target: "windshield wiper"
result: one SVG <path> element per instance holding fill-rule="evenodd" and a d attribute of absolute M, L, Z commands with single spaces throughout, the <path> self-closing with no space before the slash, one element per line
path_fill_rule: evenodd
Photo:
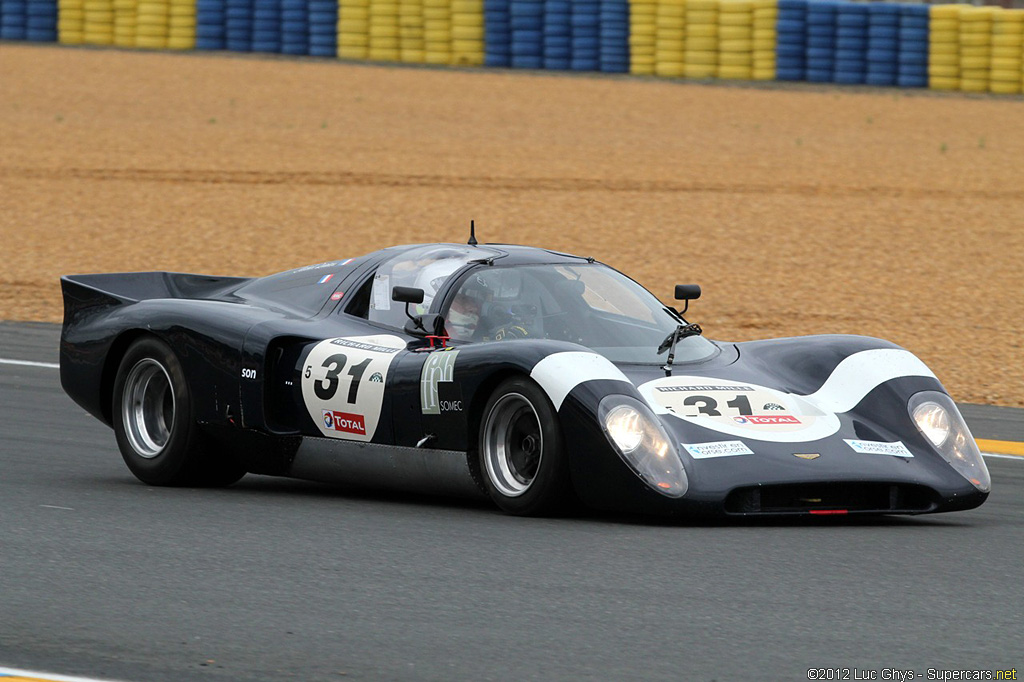
<path fill-rule="evenodd" d="M 685 323 L 684 319 L 682 324 L 677 324 L 675 330 L 666 337 L 659 346 L 656 353 L 659 355 L 668 350 L 669 352 L 666 365 L 662 368 L 667 372 L 671 372 L 671 368 L 674 360 L 675 348 L 679 340 L 692 336 L 698 336 L 702 334 L 702 329 L 697 323 Z"/>

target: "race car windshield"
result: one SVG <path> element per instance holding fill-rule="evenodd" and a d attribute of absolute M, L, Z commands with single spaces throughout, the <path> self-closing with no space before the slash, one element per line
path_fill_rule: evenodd
<path fill-rule="evenodd" d="M 659 343 L 675 329 L 678 322 L 655 297 L 634 281 L 612 269 L 599 264 L 567 265 L 493 266 L 471 270 L 460 283 L 445 315 L 448 334 L 458 341 L 502 341 L 529 338 L 540 338 L 574 342 L 590 348 L 614 362 L 639 363 L 664 363 L 664 357 L 656 354 Z M 680 340 L 676 349 L 676 362 L 694 361 L 710 356 L 716 348 L 704 338 L 695 336 Z"/>
<path fill-rule="evenodd" d="M 393 287 L 399 286 L 420 288 L 425 292 L 422 304 L 410 305 L 410 314 L 419 315 L 428 312 L 435 296 L 447 279 L 471 261 L 496 256 L 496 252 L 482 248 L 454 245 L 430 245 L 409 250 L 384 263 L 378 268 L 373 280 L 369 305 L 368 320 L 393 327 L 402 328 L 406 322 L 405 305 L 391 301 Z"/>

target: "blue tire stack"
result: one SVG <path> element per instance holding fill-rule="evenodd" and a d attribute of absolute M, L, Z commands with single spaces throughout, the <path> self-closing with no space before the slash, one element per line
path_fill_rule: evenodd
<path fill-rule="evenodd" d="M 899 25 L 899 44 L 897 85 L 901 87 L 928 87 L 929 18 L 929 5 L 919 5 L 905 4 L 900 6 Z"/>
<path fill-rule="evenodd" d="M 484 32 L 485 52 L 485 65 L 493 67 L 508 67 L 511 63 L 511 41 L 512 37 L 510 13 L 510 0 L 484 0 L 484 12 L 485 28 Z"/>
<path fill-rule="evenodd" d="M 546 0 L 545 5 L 543 31 L 544 40 L 543 51 L 544 68 L 552 70 L 570 70 L 572 51 L 571 13 L 572 3 L 568 0 Z"/>
<path fill-rule="evenodd" d="M 836 14 L 839 3 L 827 1 L 809 2 L 807 13 L 806 81 L 823 83 L 832 82 L 834 73 Z"/>
<path fill-rule="evenodd" d="M 252 38 L 252 0 L 226 0 L 225 37 L 225 45 L 228 50 L 242 52 L 247 52 L 251 50 Z"/>
<path fill-rule="evenodd" d="M 309 45 L 308 54 L 313 56 L 328 57 L 337 57 L 338 11 L 338 0 L 308 0 L 308 25 Z"/>
<path fill-rule="evenodd" d="M 309 51 L 309 37 L 308 4 L 307 0 L 281 0 L 281 53 L 291 55 L 306 55 Z"/>
<path fill-rule="evenodd" d="M 602 0 L 600 7 L 600 22 L 599 26 L 600 46 L 600 71 L 608 73 L 628 73 L 630 66 L 629 36 L 630 32 L 630 8 L 628 0 Z"/>
<path fill-rule="evenodd" d="M 866 55 L 868 43 L 868 6 L 864 4 L 845 3 L 838 6 L 836 17 L 836 48 L 834 64 L 834 82 L 841 84 L 861 84 L 865 82 L 867 67 Z"/>
<path fill-rule="evenodd" d="M 58 12 L 56 0 L 28 0 L 26 10 L 26 37 L 29 41 L 44 42 L 57 42 L 57 16 Z"/>
<path fill-rule="evenodd" d="M 27 0 L 1 0 L 0 5 L 0 39 L 7 40 L 25 40 L 27 33 Z"/>
<path fill-rule="evenodd" d="M 598 71 L 600 67 L 600 0 L 574 0 L 572 4 L 572 52 L 571 69 L 575 71 Z"/>
<path fill-rule="evenodd" d="M 883 86 L 891 86 L 896 84 L 898 67 L 897 63 L 900 8 L 899 4 L 873 3 L 869 5 L 868 20 L 867 67 L 865 82 L 870 85 Z"/>
<path fill-rule="evenodd" d="M 544 0 L 511 0 L 510 7 L 511 43 L 511 66 L 515 68 L 538 69 L 543 68 L 543 44 Z"/>
<path fill-rule="evenodd" d="M 778 9 L 776 60 L 776 79 L 782 81 L 797 81 L 804 80 L 806 76 L 807 26 L 807 14 L 808 4 L 807 0 L 778 0 Z"/>
<path fill-rule="evenodd" d="M 281 41 L 281 11 L 280 0 L 254 0 L 253 9 L 252 51 L 261 52 L 275 53 L 280 51 Z"/>
<path fill-rule="evenodd" d="M 222 50 L 226 48 L 226 13 L 225 0 L 197 0 L 196 9 L 196 48 L 202 50 Z"/>

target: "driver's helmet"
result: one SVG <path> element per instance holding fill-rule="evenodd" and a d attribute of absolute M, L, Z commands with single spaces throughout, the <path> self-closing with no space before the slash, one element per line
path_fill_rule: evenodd
<path fill-rule="evenodd" d="M 417 314 L 422 314 L 428 311 L 433 300 L 440 288 L 453 272 L 464 264 L 460 259 L 446 258 L 429 263 L 418 271 L 413 286 L 423 290 L 424 294 L 423 302 L 417 306 Z"/>
<path fill-rule="evenodd" d="M 457 340 L 471 340 L 478 330 L 482 308 L 488 297 L 487 284 L 477 276 L 471 276 L 460 288 L 449 307 L 446 317 L 446 328 L 450 337 Z"/>

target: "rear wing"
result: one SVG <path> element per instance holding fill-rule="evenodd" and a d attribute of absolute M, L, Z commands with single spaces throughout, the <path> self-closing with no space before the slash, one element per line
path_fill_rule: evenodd
<path fill-rule="evenodd" d="M 61 277 L 65 325 L 87 309 L 122 306 L 144 300 L 166 298 L 216 300 L 228 300 L 231 292 L 250 280 L 250 278 L 230 277 L 164 272 L 132 272 L 124 273 L 70 275 Z"/>

